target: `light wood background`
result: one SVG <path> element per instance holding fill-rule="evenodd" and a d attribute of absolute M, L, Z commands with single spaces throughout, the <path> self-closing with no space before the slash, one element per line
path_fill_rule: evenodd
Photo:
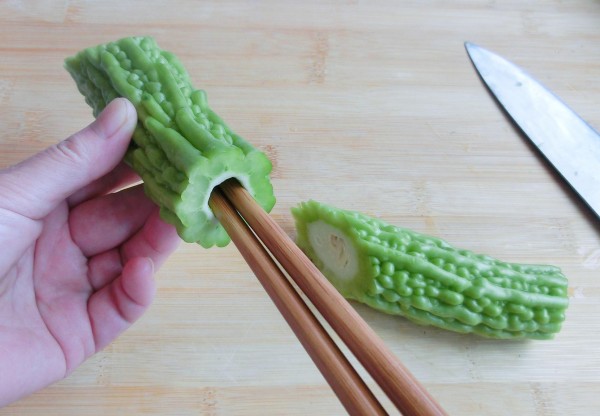
<path fill-rule="evenodd" d="M 383 315 L 356 304 L 359 312 L 452 415 L 591 415 L 600 411 L 600 225 L 503 116 L 478 79 L 462 46 L 469 40 L 500 53 L 527 70 L 552 89 L 593 125 L 600 128 L 600 1 L 466 1 L 200 1 L 0 1 L 0 167 L 6 167 L 58 141 L 92 121 L 91 113 L 63 67 L 63 59 L 83 48 L 129 35 L 148 34 L 182 59 L 196 86 L 207 90 L 211 105 L 235 131 L 266 151 L 275 165 L 273 181 L 279 201 L 272 215 L 293 236 L 290 207 L 310 198 L 382 217 L 392 223 L 439 236 L 456 245 L 511 261 L 555 264 L 570 278 L 570 306 L 563 330 L 554 341 L 498 342 L 415 326 L 402 318 Z M 1 415 L 341 415 L 345 412 L 233 246 L 208 250 L 184 244 L 159 272 L 157 299 L 149 312 L 132 329 L 65 380 L 0 411 Z"/>

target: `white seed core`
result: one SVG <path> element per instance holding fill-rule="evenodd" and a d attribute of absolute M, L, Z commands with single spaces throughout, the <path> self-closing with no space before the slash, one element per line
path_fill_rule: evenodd
<path fill-rule="evenodd" d="M 358 263 L 356 250 L 346 235 L 332 226 L 322 221 L 316 221 L 308 224 L 308 234 L 310 243 L 319 260 L 340 279 L 349 280 L 353 278 L 358 272 Z"/>

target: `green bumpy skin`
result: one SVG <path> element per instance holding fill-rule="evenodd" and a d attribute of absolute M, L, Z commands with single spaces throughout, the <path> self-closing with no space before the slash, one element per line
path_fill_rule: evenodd
<path fill-rule="evenodd" d="M 65 61 L 65 65 L 96 117 L 115 97 L 125 97 L 134 104 L 138 115 L 138 123 L 125 159 L 143 179 L 145 192 L 160 208 L 161 217 L 176 227 L 181 238 L 187 242 L 196 242 L 207 248 L 214 245 L 225 246 L 230 242 L 229 237 L 208 206 L 208 200 L 214 187 L 230 178 L 236 178 L 267 212 L 276 204 L 269 176 L 272 166 L 267 156 L 230 130 L 227 126 L 208 106 L 205 92 L 192 87 L 188 73 L 174 55 L 160 49 L 152 37 L 130 37 L 83 50 Z"/>
<path fill-rule="evenodd" d="M 346 211 L 310 200 L 292 209 L 296 224 L 298 245 L 344 297 L 356 300 L 382 312 L 403 316 L 419 324 L 433 326 L 461 333 L 471 333 L 494 339 L 550 339 L 560 330 L 568 303 L 568 282 L 559 269 L 553 266 L 512 264 L 503 262 L 490 257 L 455 248 L 442 240 L 390 225 L 380 220 L 356 212 Z"/>

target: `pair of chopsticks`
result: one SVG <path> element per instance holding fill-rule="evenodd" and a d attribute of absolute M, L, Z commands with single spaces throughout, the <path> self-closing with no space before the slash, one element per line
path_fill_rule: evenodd
<path fill-rule="evenodd" d="M 367 371 L 403 415 L 445 415 L 444 410 L 391 352 L 370 327 L 329 282 L 270 216 L 260 207 L 249 193 L 234 179 L 230 179 L 214 190 L 209 201 L 210 207 L 229 235 L 234 243 L 347 411 L 350 415 L 387 415 L 386 411 L 326 331 L 274 260 L 278 262 Z"/>

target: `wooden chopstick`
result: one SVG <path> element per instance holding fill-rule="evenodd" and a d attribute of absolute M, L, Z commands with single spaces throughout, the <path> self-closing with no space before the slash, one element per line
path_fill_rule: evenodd
<path fill-rule="evenodd" d="M 234 179 L 222 183 L 220 187 L 226 196 L 262 242 L 295 282 L 298 286 L 394 404 L 404 415 L 435 416 L 447 415 L 444 410 L 409 371 L 400 362 L 377 335 L 278 225 L 256 202 L 253 197 Z"/>
<path fill-rule="evenodd" d="M 243 220 L 218 189 L 214 189 L 209 201 L 209 205 L 277 307 L 350 415 L 387 415 L 387 413 L 311 311 Z"/>

